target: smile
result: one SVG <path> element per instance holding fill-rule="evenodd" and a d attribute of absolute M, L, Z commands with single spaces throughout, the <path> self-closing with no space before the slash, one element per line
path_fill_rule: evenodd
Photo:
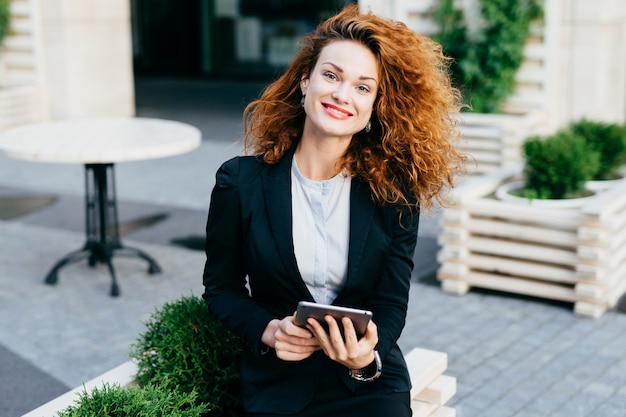
<path fill-rule="evenodd" d="M 349 112 L 331 104 L 327 103 L 322 103 L 322 104 L 325 109 L 327 113 L 333 117 L 341 119 L 346 119 L 354 115 L 351 115 L 353 114 Z"/>

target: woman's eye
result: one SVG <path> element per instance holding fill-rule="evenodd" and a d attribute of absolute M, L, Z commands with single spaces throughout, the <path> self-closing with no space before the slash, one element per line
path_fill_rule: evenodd
<path fill-rule="evenodd" d="M 336 80 L 337 78 L 334 73 L 329 72 L 328 72 L 324 73 L 324 75 L 325 77 L 330 79 L 331 80 Z"/>
<path fill-rule="evenodd" d="M 367 86 L 365 85 L 361 85 L 356 88 L 361 92 L 369 92 L 370 90 L 371 89 Z"/>

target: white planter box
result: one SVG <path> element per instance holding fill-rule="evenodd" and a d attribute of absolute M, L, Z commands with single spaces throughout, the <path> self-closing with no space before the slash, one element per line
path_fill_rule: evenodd
<path fill-rule="evenodd" d="M 596 317 L 615 305 L 626 289 L 626 181 L 619 183 L 578 208 L 541 208 L 497 200 L 492 196 L 497 187 L 517 177 L 520 167 L 512 167 L 466 181 L 454 191 L 452 197 L 457 206 L 445 210 L 442 220 L 442 233 L 439 239 L 440 246 L 438 278 L 446 292 L 464 294 L 473 286 L 575 303 L 574 310 L 578 315 Z"/>
<path fill-rule="evenodd" d="M 459 126 L 462 136 L 461 149 L 469 154 L 473 160 L 468 167 L 470 174 L 484 174 L 501 168 L 519 164 L 522 159 L 521 152 L 522 143 L 527 138 L 533 135 L 546 133 L 546 118 L 544 113 L 536 111 L 518 115 L 504 114 L 461 113 L 459 117 Z"/>

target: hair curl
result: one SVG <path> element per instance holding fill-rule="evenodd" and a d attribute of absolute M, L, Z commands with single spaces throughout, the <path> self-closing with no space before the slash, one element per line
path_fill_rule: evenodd
<path fill-rule="evenodd" d="M 419 206 L 423 211 L 431 208 L 434 200 L 445 206 L 444 188 L 453 186 L 455 174 L 463 173 L 467 158 L 455 145 L 460 136 L 454 116 L 462 107 L 460 93 L 451 84 L 448 71 L 449 59 L 443 55 L 441 46 L 429 38 L 411 31 L 404 23 L 383 19 L 370 13 L 362 14 L 356 5 L 349 5 L 336 15 L 323 22 L 312 32 L 302 39 L 299 54 L 280 77 L 266 88 L 259 99 L 249 103 L 244 112 L 245 135 L 244 140 L 246 152 L 263 156 L 265 163 L 274 164 L 301 138 L 305 116 L 301 103 L 300 80 L 311 73 L 323 48 L 333 41 L 348 40 L 359 42 L 369 48 L 377 59 L 380 76 L 379 87 L 372 114 L 372 128 L 370 132 L 361 131 L 354 135 L 340 166 L 368 183 L 373 196 L 378 202 Z"/>

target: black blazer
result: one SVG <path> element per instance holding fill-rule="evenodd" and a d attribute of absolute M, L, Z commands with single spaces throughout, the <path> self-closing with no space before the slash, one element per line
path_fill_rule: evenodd
<path fill-rule="evenodd" d="M 330 360 L 320 351 L 303 361 L 288 362 L 278 359 L 273 351 L 263 355 L 261 336 L 269 321 L 275 318 L 281 319 L 294 313 L 299 300 L 314 301 L 299 272 L 294 252 L 292 234 L 291 168 L 293 149 L 274 165 L 268 165 L 256 157 L 236 157 L 224 163 L 216 173 L 216 184 L 212 193 L 207 225 L 206 262 L 203 279 L 205 290 L 204 297 L 211 312 L 229 328 L 242 338 L 246 346 L 242 360 L 241 373 L 244 408 L 251 412 L 294 413 L 304 408 L 310 400 L 315 388 L 322 363 Z M 333 361 L 339 380 L 355 393 L 375 392 L 401 392 L 410 390 L 410 382 L 404 359 L 396 343 L 404 326 L 419 216 L 404 209 L 389 205 L 379 206 L 372 200 L 368 184 L 353 178 L 350 199 L 350 228 L 347 276 L 345 284 L 333 304 L 369 309 L 378 328 L 379 340 L 377 347 L 383 361 L 383 373 L 379 379 L 370 383 L 359 382 L 349 378 L 347 368 Z"/>

